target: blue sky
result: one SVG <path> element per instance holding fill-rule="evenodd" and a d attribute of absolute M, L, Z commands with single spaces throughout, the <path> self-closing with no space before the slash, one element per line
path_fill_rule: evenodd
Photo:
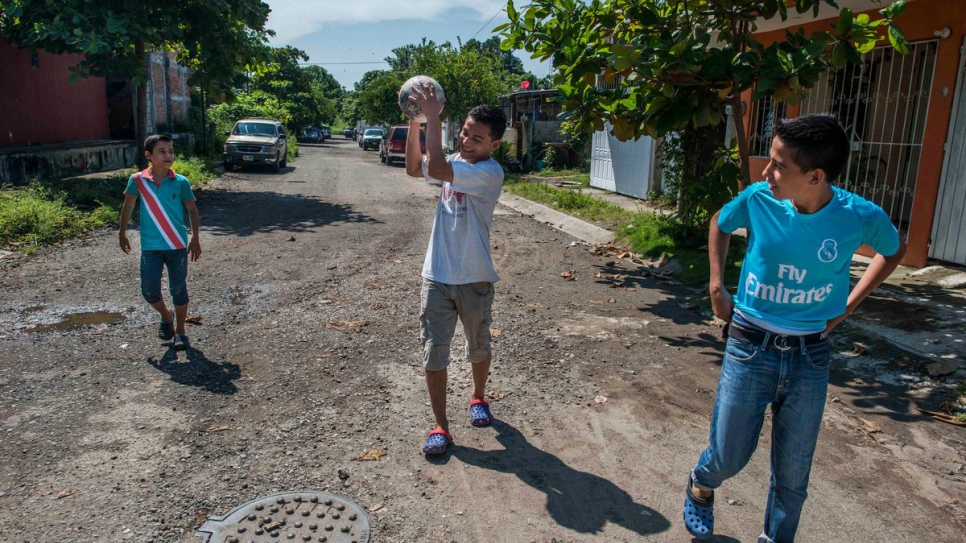
<path fill-rule="evenodd" d="M 455 45 L 459 36 L 464 43 L 473 37 L 482 41 L 492 36 L 491 29 L 507 21 L 504 0 L 334 0 L 265 0 L 272 8 L 267 26 L 277 33 L 271 44 L 275 46 L 291 45 L 307 52 L 311 63 L 319 63 L 349 91 L 366 71 L 388 68 L 383 59 L 391 55 L 391 49 L 408 44 L 419 43 L 424 37 L 438 43 L 449 41 Z M 549 64 L 531 60 L 525 51 L 516 51 L 525 68 L 541 76 L 549 74 Z"/>

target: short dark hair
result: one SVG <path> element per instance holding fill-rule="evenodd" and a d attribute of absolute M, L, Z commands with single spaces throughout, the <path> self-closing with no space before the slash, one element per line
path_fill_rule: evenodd
<path fill-rule="evenodd" d="M 155 147 L 158 142 L 165 142 L 172 143 L 173 141 L 171 137 L 167 135 L 163 134 L 155 134 L 147 137 L 144 143 L 144 148 L 148 153 L 152 153 Z"/>
<path fill-rule="evenodd" d="M 475 107 L 469 112 L 468 116 L 481 123 L 489 127 L 492 140 L 502 140 L 507 125 L 506 116 L 501 108 L 482 104 Z"/>
<path fill-rule="evenodd" d="M 824 171 L 829 183 L 833 182 L 846 167 L 850 153 L 850 141 L 836 115 L 828 113 L 807 114 L 793 119 L 780 119 L 777 124 L 776 135 L 792 151 L 792 158 L 796 165 L 804 172 L 820 169 Z"/>

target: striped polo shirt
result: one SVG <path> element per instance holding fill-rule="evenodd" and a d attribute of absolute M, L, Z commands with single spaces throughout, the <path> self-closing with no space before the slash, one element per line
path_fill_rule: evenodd
<path fill-rule="evenodd" d="M 195 198 L 187 178 L 170 169 L 167 176 L 159 182 L 154 181 L 150 167 L 131 176 L 124 192 L 128 195 L 140 198 L 140 238 L 141 250 L 171 250 L 186 249 L 188 241 L 184 202 L 193 202 Z"/>

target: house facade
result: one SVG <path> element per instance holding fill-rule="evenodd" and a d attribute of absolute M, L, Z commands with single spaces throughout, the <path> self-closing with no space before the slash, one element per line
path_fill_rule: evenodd
<path fill-rule="evenodd" d="M 742 98 L 748 106 L 744 114 L 749 137 L 752 177 L 756 178 L 765 167 L 775 119 L 819 112 L 837 113 L 852 142 L 852 156 L 839 184 L 883 207 L 909 246 L 903 264 L 922 267 L 929 258 L 966 265 L 966 95 L 963 90 L 966 55 L 966 19 L 962 0 L 912 0 L 897 22 L 910 43 L 910 53 L 902 56 L 886 43 L 864 55 L 862 64 L 826 72 L 798 105 L 775 103 L 769 98 L 753 102 L 750 91 Z M 785 32 L 803 28 L 807 33 L 829 29 L 835 10 L 827 10 L 820 15 L 826 19 L 813 20 L 810 13 L 798 18 L 791 17 L 783 25 L 761 26 L 757 38 L 765 45 L 784 38 Z M 840 6 L 877 18 L 881 5 L 865 0 L 839 1 Z"/>
<path fill-rule="evenodd" d="M 117 77 L 89 77 L 70 82 L 70 69 L 84 57 L 71 54 L 57 55 L 41 50 L 34 52 L 0 41 L 0 106 L 0 184 L 25 184 L 35 178 L 53 178 L 128 167 L 136 161 L 139 146 L 134 140 L 136 93 L 129 79 Z M 177 64 L 171 55 L 163 53 L 148 53 L 148 132 L 171 132 L 178 120 L 186 117 L 190 103 L 190 90 L 187 85 L 188 71 Z"/>

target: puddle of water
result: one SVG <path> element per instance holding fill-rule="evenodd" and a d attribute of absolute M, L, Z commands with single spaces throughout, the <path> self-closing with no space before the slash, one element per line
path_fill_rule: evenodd
<path fill-rule="evenodd" d="M 37 333 L 72 330 L 86 326 L 100 324 L 115 324 L 124 320 L 127 318 L 118 313 L 110 312 L 85 312 L 66 315 L 62 321 L 54 324 L 46 325 L 39 325 L 24 331 L 27 333 Z"/>

